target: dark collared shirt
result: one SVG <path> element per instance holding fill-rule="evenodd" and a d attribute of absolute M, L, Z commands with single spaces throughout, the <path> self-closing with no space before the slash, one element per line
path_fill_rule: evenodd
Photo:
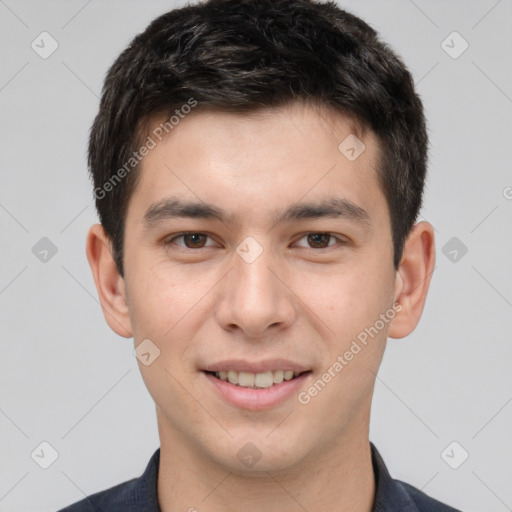
<path fill-rule="evenodd" d="M 157 449 L 151 458 L 144 472 L 141 476 L 94 494 L 59 511 L 60 512 L 161 512 L 158 504 L 157 493 L 157 483 L 159 464 L 160 449 Z M 376 447 L 370 442 L 376 486 L 375 498 L 372 512 L 462 512 L 430 497 L 414 487 L 391 477 Z"/>

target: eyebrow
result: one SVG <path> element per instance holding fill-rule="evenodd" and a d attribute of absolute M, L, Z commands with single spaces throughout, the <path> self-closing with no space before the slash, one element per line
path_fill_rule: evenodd
<path fill-rule="evenodd" d="M 334 197 L 326 199 L 319 202 L 300 203 L 294 204 L 273 216 L 273 225 L 294 220 L 330 218 L 343 218 L 358 224 L 364 224 L 371 227 L 371 219 L 366 210 L 347 199 Z M 178 218 L 216 219 L 228 224 L 233 224 L 234 217 L 215 205 L 199 202 L 186 201 L 173 196 L 150 205 L 143 217 L 143 223 L 146 230 L 150 229 L 161 222 Z"/>

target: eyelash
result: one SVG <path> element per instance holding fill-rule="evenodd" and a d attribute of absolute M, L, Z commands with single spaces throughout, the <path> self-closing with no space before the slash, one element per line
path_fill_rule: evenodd
<path fill-rule="evenodd" d="M 208 246 L 196 248 L 190 248 L 183 245 L 173 244 L 174 240 L 182 238 L 187 235 L 198 235 L 205 236 L 211 239 L 211 238 L 208 234 L 200 232 L 184 232 L 175 235 L 168 239 L 164 240 L 164 246 L 167 247 L 171 245 L 177 245 L 183 249 L 193 251 L 197 251 L 201 249 L 205 249 L 212 246 Z M 345 245 L 349 242 L 331 233 L 327 232 L 307 232 L 300 238 L 296 241 L 299 241 L 311 235 L 324 235 L 330 237 L 329 241 L 332 239 L 338 240 L 338 244 L 331 244 L 325 247 L 318 248 L 310 247 L 308 248 L 318 251 L 326 250 L 336 246 L 337 245 Z"/>

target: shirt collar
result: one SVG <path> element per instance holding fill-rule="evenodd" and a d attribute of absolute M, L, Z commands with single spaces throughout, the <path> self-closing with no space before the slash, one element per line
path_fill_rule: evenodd
<path fill-rule="evenodd" d="M 419 512 L 416 506 L 400 483 L 392 478 L 380 454 L 374 444 L 370 442 L 373 471 L 374 471 L 376 492 L 372 512 L 389 512 L 393 510 L 399 510 L 402 512 Z M 138 505 L 139 509 L 148 512 L 161 512 L 158 503 L 157 487 L 160 453 L 159 447 L 152 456 L 144 472 L 138 481 L 135 491 L 134 502 Z"/>
<path fill-rule="evenodd" d="M 372 458 L 372 463 L 375 477 L 376 489 L 374 503 L 372 508 L 372 512 L 389 512 L 395 510 L 399 510 L 402 512 L 418 512 L 418 509 L 407 492 L 400 483 L 392 478 L 380 454 L 374 444 L 370 442 Z"/>

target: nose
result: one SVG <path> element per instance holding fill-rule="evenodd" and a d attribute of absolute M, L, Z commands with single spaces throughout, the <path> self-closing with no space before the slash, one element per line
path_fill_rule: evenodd
<path fill-rule="evenodd" d="M 286 281 L 280 274 L 278 266 L 271 256 L 269 251 L 264 251 L 255 261 L 249 262 L 235 254 L 234 267 L 226 276 L 218 290 L 218 298 L 215 310 L 217 321 L 222 328 L 232 332 L 238 330 L 248 338 L 260 338 L 288 327 L 293 324 L 296 315 L 294 295 Z"/>

